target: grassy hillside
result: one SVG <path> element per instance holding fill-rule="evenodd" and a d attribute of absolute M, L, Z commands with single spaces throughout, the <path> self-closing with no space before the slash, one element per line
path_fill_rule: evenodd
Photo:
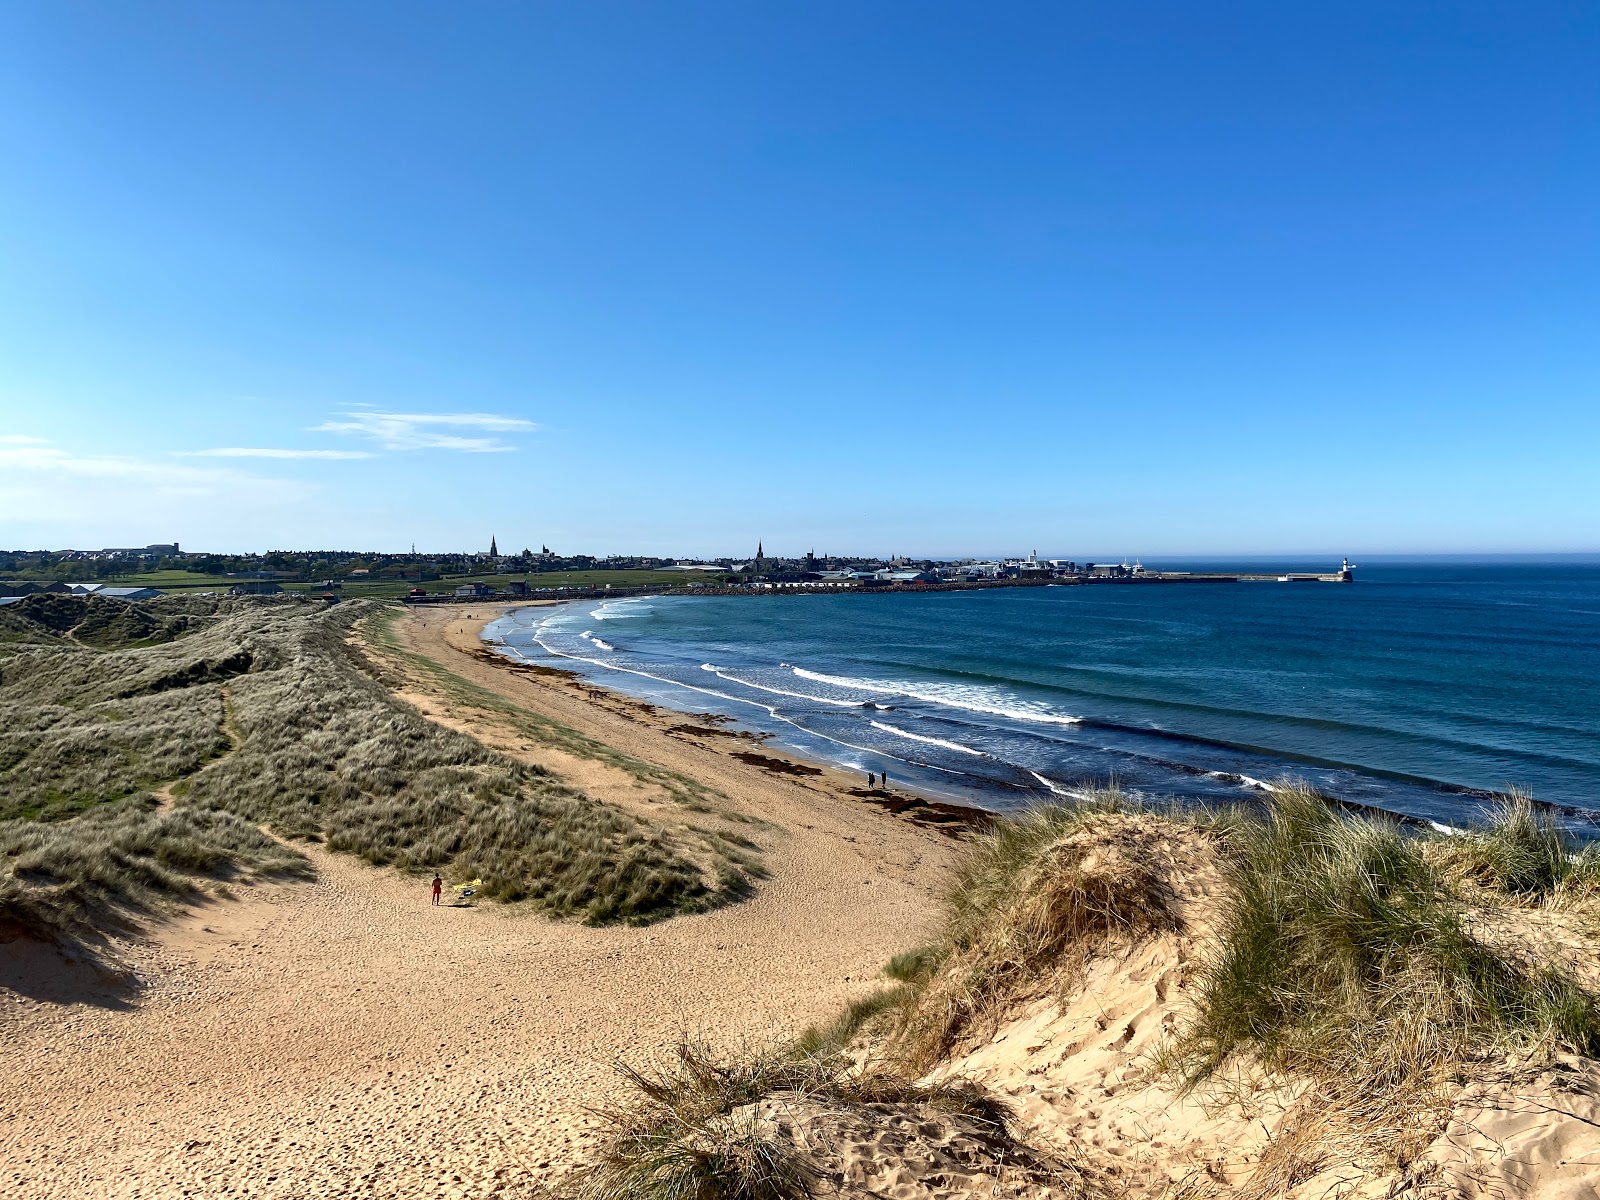
<path fill-rule="evenodd" d="M 180 597 L 166 597 L 139 605 L 100 598 L 47 593 L 27 597 L 0 608 L 0 646 L 9 643 L 53 644 L 65 641 L 106 650 L 172 641 L 206 622 L 215 608 L 212 603 Z"/>
<path fill-rule="evenodd" d="M 592 800 L 545 771 L 493 753 L 470 738 L 432 724 L 395 700 L 344 644 L 348 625 L 368 610 L 360 604 L 328 609 L 288 600 L 162 601 L 132 606 L 62 597 L 8 606 L 10 640 L 0 649 L 0 918 L 39 931 L 103 928 L 125 922 L 169 900 L 241 874 L 304 869 L 298 855 L 260 833 L 318 842 L 378 864 L 483 879 L 482 893 L 593 922 L 645 920 L 706 907 L 744 889 L 745 876 L 714 839 L 687 829 L 665 830 Z"/>

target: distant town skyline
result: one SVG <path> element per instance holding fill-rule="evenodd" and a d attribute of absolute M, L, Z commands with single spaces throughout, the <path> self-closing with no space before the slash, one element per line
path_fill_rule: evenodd
<path fill-rule="evenodd" d="M 539 5 L 459 9 L 351 3 L 161 7 L 26 0 L 0 10 L 0 256 L 0 545 L 53 549 L 170 539 L 224 553 L 297 546 L 458 547 L 527 527 L 552 547 L 702 557 L 744 545 L 949 558 L 1004 552 L 1165 556 L 1600 551 L 1600 360 L 1593 351 L 1600 300 L 1600 8 L 1550 2 L 1505 6 L 1070 5 Z"/>

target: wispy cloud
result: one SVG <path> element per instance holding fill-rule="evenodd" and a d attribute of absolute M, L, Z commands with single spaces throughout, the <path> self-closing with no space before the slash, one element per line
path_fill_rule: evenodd
<path fill-rule="evenodd" d="M 24 435 L 0 435 L 0 444 L 15 445 L 33 445 L 38 446 L 49 445 L 48 440 Z"/>
<path fill-rule="evenodd" d="M 388 450 L 440 449 L 466 453 L 493 453 L 512 451 L 515 446 L 498 437 L 470 437 L 440 430 L 466 429 L 489 433 L 528 433 L 538 428 L 533 422 L 520 418 L 484 413 L 397 413 L 359 410 L 340 414 L 342 420 L 331 420 L 312 428 L 314 432 L 328 432 L 365 438 Z"/>
<path fill-rule="evenodd" d="M 287 459 L 339 460 L 365 459 L 376 457 L 371 451 L 350 450 L 264 448 L 225 447 L 187 452 L 178 452 L 180 456 L 189 457 Z"/>
<path fill-rule="evenodd" d="M 277 515 L 298 510 L 317 489 L 317 484 L 261 476 L 231 464 L 176 461 L 169 455 L 154 457 L 82 453 L 39 439 L 6 438 L 0 445 L 0 540 L 14 544 L 26 537 L 92 544 L 139 544 L 180 531 L 208 527 L 225 539 L 248 527 L 259 534 L 270 530 Z"/>
<path fill-rule="evenodd" d="M 9 485 L 30 486 L 42 483 L 129 483 L 154 496 L 211 496 L 228 491 L 288 488 L 288 482 L 244 474 L 228 467 L 189 467 L 179 462 L 161 461 L 117 454 L 75 454 L 36 437 L 21 445 L 12 438 L 0 447 L 0 479 Z"/>

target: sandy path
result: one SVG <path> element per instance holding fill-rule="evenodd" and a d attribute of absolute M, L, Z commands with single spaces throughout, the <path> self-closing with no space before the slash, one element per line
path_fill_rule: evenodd
<path fill-rule="evenodd" d="M 867 990 L 884 960 L 928 931 L 950 860 L 951 841 L 840 795 L 845 779 L 792 782 L 733 760 L 724 750 L 667 734 L 616 699 L 598 705 L 570 687 L 509 674 L 469 658 L 478 625 L 432 612 L 402 623 L 405 642 L 461 674 L 643 758 L 703 778 L 768 825 L 752 826 L 771 874 L 750 902 L 645 929 L 587 929 L 501 908 L 430 908 L 424 882 L 316 851 L 316 883 L 246 889 L 242 901 L 213 904 L 130 951 L 145 986 L 125 1000 L 85 987 L 71 1000 L 39 999 L 41 975 L 8 977 L 22 992 L 0 987 L 0 1025 L 8 1068 L 0 1079 L 0 1181 L 9 1196 L 530 1196 L 577 1158 L 585 1135 L 585 1106 L 602 1102 L 613 1086 L 612 1059 L 644 1057 L 687 1031 L 704 1031 L 723 1041 L 793 1031 Z M 562 764 L 612 789 L 603 767 Z"/>

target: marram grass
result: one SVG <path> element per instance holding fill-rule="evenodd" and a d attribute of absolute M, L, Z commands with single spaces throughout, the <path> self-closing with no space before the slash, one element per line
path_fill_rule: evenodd
<path fill-rule="evenodd" d="M 551 913 L 592 922 L 640 922 L 718 904 L 746 890 L 753 858 L 710 833 L 652 824 L 590 798 L 549 773 L 492 751 L 471 738 L 431 723 L 392 696 L 345 643 L 348 627 L 370 607 L 358 604 L 327 610 L 301 602 L 251 600 L 185 604 L 186 635 L 160 644 L 103 651 L 64 637 L 63 631 L 39 624 L 36 642 L 9 642 L 0 656 L 0 918 L 42 932 L 94 926 L 117 912 L 149 911 L 157 894 L 181 897 L 202 877 L 244 870 L 254 854 L 263 870 L 278 869 L 253 849 L 260 827 L 282 838 L 321 842 L 379 865 L 482 879 L 481 896 L 536 905 Z M 162 787 L 187 819 L 215 821 L 211 844 L 229 852 L 207 863 L 162 866 L 166 840 L 180 835 L 169 821 L 134 819 Z M 20 866 L 49 851 L 57 866 L 48 870 Z M 47 614 L 58 624 L 78 615 L 52 606 Z M 82 847 L 94 847 L 75 868 L 67 861 Z"/>

